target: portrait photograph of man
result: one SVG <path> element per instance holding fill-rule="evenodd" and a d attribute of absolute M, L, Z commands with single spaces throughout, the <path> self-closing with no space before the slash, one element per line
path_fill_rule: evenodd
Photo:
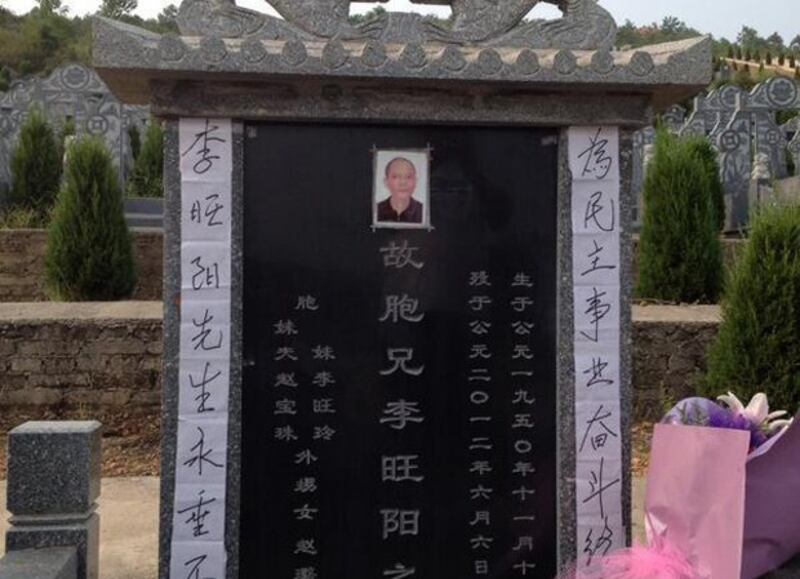
<path fill-rule="evenodd" d="M 375 169 L 373 199 L 373 226 L 377 228 L 430 228 L 429 205 L 429 152 L 425 150 L 375 150 Z"/>

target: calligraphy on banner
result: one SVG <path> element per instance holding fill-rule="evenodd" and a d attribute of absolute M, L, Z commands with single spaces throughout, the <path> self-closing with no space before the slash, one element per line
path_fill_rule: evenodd
<path fill-rule="evenodd" d="M 569 160 L 572 177 L 572 201 L 575 396 L 577 549 L 579 560 L 588 566 L 595 559 L 623 546 L 625 541 L 622 513 L 622 452 L 620 422 L 620 224 L 619 130 L 615 127 L 574 127 L 569 130 Z"/>
<path fill-rule="evenodd" d="M 179 126 L 181 189 L 181 310 L 179 362 L 179 407 L 170 578 L 175 579 L 223 579 L 226 575 L 225 524 L 227 463 L 228 404 L 230 384 L 231 236 L 232 162 L 232 122 L 227 119 L 181 119 Z"/>

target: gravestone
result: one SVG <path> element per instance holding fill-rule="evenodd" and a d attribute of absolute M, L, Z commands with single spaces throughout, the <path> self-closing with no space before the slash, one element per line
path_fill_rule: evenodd
<path fill-rule="evenodd" d="M 183 36 L 161 36 L 104 19 L 95 21 L 95 65 L 108 84 L 126 103 L 149 104 L 156 115 L 170 119 L 166 142 L 166 305 L 160 577 L 275 577 L 294 579 L 373 577 L 547 577 L 579 556 L 584 563 L 630 540 L 630 251 L 632 134 L 658 111 L 695 93 L 710 79 L 711 41 L 699 39 L 625 52 L 613 52 L 616 24 L 599 4 L 575 0 L 562 5 L 564 17 L 551 21 L 524 20 L 536 0 L 493 4 L 454 2 L 451 26 L 442 26 L 415 14 L 386 13 L 356 25 L 347 18 L 350 2 L 270 1 L 282 20 L 223 2 L 184 1 L 179 19 Z"/>
<path fill-rule="evenodd" d="M 31 107 L 37 107 L 43 111 L 56 131 L 60 131 L 68 119 L 74 122 L 77 135 L 87 134 L 103 138 L 120 169 L 120 181 L 123 182 L 132 163 L 132 155 L 128 138 L 128 128 L 135 124 L 142 132 L 150 116 L 146 107 L 124 105 L 117 100 L 93 69 L 77 64 L 70 64 L 57 69 L 45 77 L 31 77 L 15 81 L 6 92 L 0 92 L 0 202 L 2 202 L 2 191 L 11 186 L 10 164 L 20 130 Z"/>
<path fill-rule="evenodd" d="M 795 168 L 795 175 L 800 167 L 800 117 L 794 117 L 782 126 L 786 138 L 788 142 L 787 149 Z"/>
<path fill-rule="evenodd" d="M 766 159 L 770 178 L 785 179 L 789 174 L 788 161 L 790 157 L 796 169 L 800 164 L 800 133 L 797 129 L 799 120 L 795 117 L 780 127 L 777 122 L 778 112 L 796 112 L 800 103 L 798 84 L 792 79 L 776 76 L 760 84 L 749 93 L 734 85 L 728 85 L 695 97 L 692 114 L 683 121 L 679 109 L 669 108 L 661 117 L 661 124 L 668 130 L 679 135 L 706 137 L 718 153 L 721 179 L 725 193 L 726 215 L 725 232 L 737 233 L 748 226 L 751 206 L 748 192 L 758 184 L 751 183 L 756 158 Z M 634 144 L 633 190 L 640 208 L 645 169 L 643 149 L 653 140 L 654 130 L 652 126 L 635 132 Z"/>

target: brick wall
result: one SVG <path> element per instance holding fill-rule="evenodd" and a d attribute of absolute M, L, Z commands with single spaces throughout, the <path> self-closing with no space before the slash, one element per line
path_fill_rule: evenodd
<path fill-rule="evenodd" d="M 43 268 L 47 234 L 45 230 L 0 230 L 0 302 L 31 302 L 44 301 L 48 299 L 43 290 Z M 162 292 L 163 235 L 159 232 L 134 232 L 134 250 L 138 271 L 138 283 L 133 299 L 140 300 L 160 300 Z"/>
<path fill-rule="evenodd" d="M 156 302 L 127 304 L 0 304 L 0 406 L 42 406 L 68 408 L 133 409 L 158 406 L 160 397 L 162 338 L 161 304 Z M 718 308 L 647 307 L 635 309 L 634 358 L 635 411 L 638 419 L 658 419 L 663 414 L 665 401 L 676 401 L 693 393 L 696 382 L 705 369 L 705 355 L 717 332 Z"/>
<path fill-rule="evenodd" d="M 673 307 L 677 315 L 648 316 L 640 314 L 634 324 L 634 386 L 635 390 L 634 413 L 637 420 L 659 420 L 667 409 L 682 399 L 696 394 L 698 383 L 707 369 L 706 356 L 718 333 L 719 325 L 717 308 Z M 643 308 L 663 310 L 668 308 Z M 703 312 L 714 312 L 703 316 Z"/>
<path fill-rule="evenodd" d="M 27 306 L 28 312 L 17 306 L 0 309 L 0 346 L 0 406 L 36 406 L 76 408 L 159 406 L 160 402 L 162 337 L 161 303 L 149 303 L 144 309 L 138 305 L 135 317 L 119 317 L 103 314 L 102 309 L 115 306 L 64 304 L 51 307 L 60 311 L 47 312 L 48 306 Z M 73 316 L 65 310 L 70 306 L 84 310 L 80 316 Z"/>

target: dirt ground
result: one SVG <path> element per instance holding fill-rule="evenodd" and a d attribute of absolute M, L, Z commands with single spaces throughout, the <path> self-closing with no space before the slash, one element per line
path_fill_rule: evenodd
<path fill-rule="evenodd" d="M 0 413 L 0 480 L 4 480 L 6 475 L 6 440 L 8 431 L 29 420 L 76 420 L 97 419 L 104 423 L 102 477 L 127 477 L 158 476 L 160 471 L 160 413 L 156 410 L 150 413 L 107 412 L 93 413 L 78 410 L 66 411 L 56 411 L 26 410 L 5 410 Z M 646 473 L 649 448 L 653 425 L 649 423 L 641 423 L 634 426 L 633 437 L 633 476 L 641 476 Z"/>
<path fill-rule="evenodd" d="M 633 450 L 632 465 L 633 475 L 637 477 L 646 475 L 649 462 L 649 454 L 654 424 L 645 422 L 634 425 L 633 430 Z"/>

